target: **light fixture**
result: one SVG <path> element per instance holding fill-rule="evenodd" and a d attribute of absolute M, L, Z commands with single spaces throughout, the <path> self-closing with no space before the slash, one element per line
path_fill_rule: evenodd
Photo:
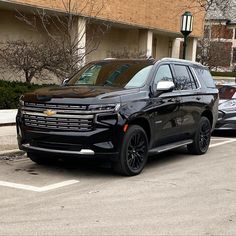
<path fill-rule="evenodd" d="M 187 37 L 192 33 L 193 29 L 193 16 L 191 12 L 185 12 L 181 17 L 181 33 L 182 33 L 184 37 L 183 52 L 183 59 L 187 58 L 186 57 L 187 40 Z"/>

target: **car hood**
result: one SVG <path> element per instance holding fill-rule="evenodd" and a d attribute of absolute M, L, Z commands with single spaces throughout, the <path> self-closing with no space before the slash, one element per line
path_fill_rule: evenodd
<path fill-rule="evenodd" d="M 226 99 L 220 99 L 219 101 L 219 105 L 223 104 L 225 102 L 229 100 Z"/>
<path fill-rule="evenodd" d="M 232 98 L 234 99 L 223 99 L 219 101 L 219 105 L 218 109 L 221 111 L 225 111 L 236 112 L 236 99 Z"/>
<path fill-rule="evenodd" d="M 139 89 L 127 89 L 114 87 L 94 86 L 60 86 L 56 87 L 49 87 L 38 89 L 33 92 L 27 93 L 23 96 L 23 101 L 40 102 L 48 102 L 60 99 L 60 102 L 73 102 L 74 98 L 78 103 L 78 98 L 81 102 L 86 103 L 105 102 L 103 103 L 110 102 L 120 102 L 120 96 L 132 93 L 135 93 L 139 91 Z"/>

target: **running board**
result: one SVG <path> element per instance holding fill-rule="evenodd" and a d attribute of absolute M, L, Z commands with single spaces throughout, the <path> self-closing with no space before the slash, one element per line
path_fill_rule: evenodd
<path fill-rule="evenodd" d="M 193 143 L 193 140 L 189 139 L 190 140 L 186 140 L 178 142 L 173 143 L 166 145 L 161 146 L 150 150 L 149 149 L 149 153 L 147 154 L 152 155 L 153 155 L 164 152 L 170 150 L 183 146 Z"/>

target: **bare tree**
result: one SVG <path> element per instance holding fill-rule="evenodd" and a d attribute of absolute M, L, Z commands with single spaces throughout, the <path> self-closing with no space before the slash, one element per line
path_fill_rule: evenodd
<path fill-rule="evenodd" d="M 213 41 L 206 39 L 204 39 L 199 41 L 199 43 L 197 53 L 197 60 L 204 65 L 209 66 L 210 70 L 214 70 L 216 71 L 220 68 L 230 67 L 231 55 L 231 47 L 228 43 L 222 42 L 218 40 L 217 41 Z"/>
<path fill-rule="evenodd" d="M 207 13 L 211 8 L 217 8 L 224 12 L 228 10 L 232 2 L 232 0 L 195 0 L 200 7 L 204 9 Z"/>
<path fill-rule="evenodd" d="M 226 40 L 232 38 L 232 30 L 227 28 L 225 24 L 226 20 L 230 17 L 230 9 L 232 6 L 233 0 L 197 0 L 198 4 L 203 8 L 206 13 L 206 17 L 204 29 L 204 34 L 202 38 L 198 41 L 197 60 L 203 64 L 210 67 L 210 69 L 216 70 L 220 67 L 229 67 L 231 59 L 231 45 Z M 211 24 L 212 18 L 217 23 Z"/>
<path fill-rule="evenodd" d="M 52 42 L 48 41 L 47 44 L 38 42 L 28 42 L 21 40 L 16 41 L 8 41 L 0 46 L 0 61 L 1 67 L 9 70 L 13 72 L 23 72 L 26 82 L 30 83 L 34 77 L 37 78 L 42 77 L 46 80 L 48 72 L 52 72 L 56 74 L 56 70 L 62 66 L 64 61 L 62 59 L 59 55 L 63 53 L 63 49 L 57 46 Z"/>
<path fill-rule="evenodd" d="M 97 24 L 94 28 L 91 18 L 95 19 L 100 13 L 104 5 L 104 0 L 100 1 L 88 0 L 77 1 L 73 0 L 59 0 L 63 10 L 61 13 L 48 11 L 40 9 L 35 11 L 33 18 L 19 12 L 17 18 L 30 26 L 39 32 L 43 32 L 53 42 L 63 48 L 64 53 L 60 56 L 64 58 L 64 67 L 58 70 L 58 76 L 64 75 L 66 73 L 68 77 L 75 72 L 84 62 L 84 57 L 97 49 L 104 34 L 108 28 L 108 24 Z M 89 32 L 87 30 L 89 26 Z"/>
<path fill-rule="evenodd" d="M 93 0 L 83 0 L 79 1 L 71 0 L 57 0 L 57 6 L 53 5 L 54 1 L 52 1 L 52 7 L 61 6 L 60 11 L 51 11 L 43 9 L 36 9 L 30 15 L 17 10 L 17 19 L 26 24 L 32 30 L 41 35 L 40 42 L 28 42 L 24 40 L 7 42 L 1 49 L 1 54 L 6 64 L 15 70 L 19 70 L 21 68 L 24 72 L 26 77 L 26 81 L 30 82 L 34 76 L 38 76 L 46 70 L 53 73 L 60 78 L 66 78 L 77 72 L 83 64 L 86 56 L 97 49 L 101 41 L 103 36 L 109 27 L 107 24 L 97 23 L 96 18 L 104 6 L 104 0 L 98 1 L 99 3 Z M 6 60 L 15 54 L 15 55 L 21 56 L 18 60 L 16 59 Z M 21 57 L 25 59 L 23 63 Z"/>

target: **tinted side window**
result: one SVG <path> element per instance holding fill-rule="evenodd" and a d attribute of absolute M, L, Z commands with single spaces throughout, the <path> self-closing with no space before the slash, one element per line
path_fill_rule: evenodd
<path fill-rule="evenodd" d="M 202 68 L 194 68 L 195 71 L 198 77 L 201 81 L 202 84 L 203 82 L 206 86 L 206 87 L 210 88 L 214 88 L 216 87 L 212 77 L 208 69 Z"/>
<path fill-rule="evenodd" d="M 196 89 L 197 87 L 193 78 L 187 66 L 178 65 L 174 65 L 175 72 L 176 78 L 176 86 L 178 90 L 189 90 Z"/>
<path fill-rule="evenodd" d="M 173 78 L 169 65 L 164 65 L 160 66 L 156 74 L 155 79 L 155 84 L 156 84 L 160 81 L 173 81 Z"/>

